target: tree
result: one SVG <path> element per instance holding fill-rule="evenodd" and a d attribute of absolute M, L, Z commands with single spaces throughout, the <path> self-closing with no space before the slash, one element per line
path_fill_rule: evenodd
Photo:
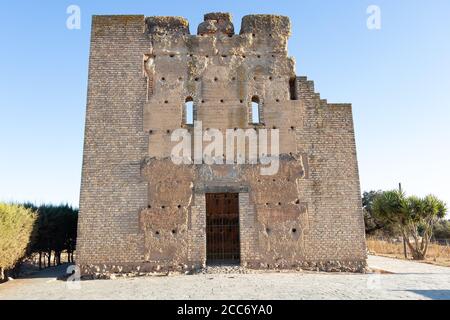
<path fill-rule="evenodd" d="M 387 191 L 379 193 L 373 200 L 372 207 L 373 215 L 377 217 L 387 226 L 390 226 L 393 231 L 401 234 L 403 238 L 404 248 L 404 255 L 407 259 L 406 243 L 407 237 L 403 227 L 405 222 L 404 219 L 405 218 L 404 214 L 405 196 L 403 192 L 399 190 L 394 190 L 392 191 Z"/>
<path fill-rule="evenodd" d="M 74 262 L 74 258 L 73 255 L 76 248 L 77 229 L 78 217 L 78 211 L 77 209 L 69 208 L 71 209 L 67 211 L 67 216 L 65 221 L 66 223 L 65 228 L 66 232 L 65 239 L 65 247 L 67 251 L 68 257 L 68 262 Z"/>
<path fill-rule="evenodd" d="M 433 227 L 439 220 L 445 217 L 447 210 L 446 204 L 443 201 L 432 195 L 429 195 L 424 198 L 420 198 L 412 196 L 407 199 L 407 204 L 408 206 L 407 211 L 408 216 L 406 228 L 409 235 L 413 237 L 414 242 L 413 246 L 408 240 L 407 243 L 412 253 L 414 259 L 421 260 L 425 259 L 429 243 L 433 233 Z"/>
<path fill-rule="evenodd" d="M 66 204 L 58 205 L 51 205 L 45 204 L 37 207 L 32 204 L 25 205 L 32 208 L 38 213 L 37 226 L 37 231 L 36 240 L 33 246 L 32 250 L 39 254 L 39 267 L 42 268 L 42 260 L 44 257 L 44 267 L 47 259 L 47 267 L 51 266 L 53 256 L 53 265 L 57 265 L 61 264 L 61 254 L 64 250 L 68 253 L 67 258 L 68 262 L 73 262 L 73 254 L 75 249 L 76 241 L 77 228 L 78 210 Z"/>
<path fill-rule="evenodd" d="M 415 196 L 406 197 L 402 191 L 393 190 L 384 192 L 374 198 L 372 208 L 374 213 L 386 223 L 390 224 L 400 231 L 414 259 L 419 260 L 425 259 L 426 254 L 430 240 L 432 236 L 433 228 L 437 221 L 445 216 L 447 209 L 445 203 L 432 195 L 429 195 L 424 198 L 420 198 Z M 413 238 L 413 243 L 409 242 L 411 237 Z"/>
<path fill-rule="evenodd" d="M 27 253 L 33 240 L 35 222 L 36 218 L 36 214 L 31 210 L 19 205 L 8 204 L 0 203 L 0 280 L 5 279 L 5 271 L 14 267 Z"/>
<path fill-rule="evenodd" d="M 379 219 L 373 211 L 373 202 L 376 197 L 382 193 L 382 191 L 370 191 L 363 193 L 362 202 L 363 212 L 365 224 L 365 228 L 366 234 L 373 234 L 380 230 L 386 231 L 387 225 L 382 219 Z"/>
<path fill-rule="evenodd" d="M 436 239 L 446 239 L 450 240 L 450 220 L 446 220 L 442 219 L 436 223 L 433 229 L 433 238 Z"/>

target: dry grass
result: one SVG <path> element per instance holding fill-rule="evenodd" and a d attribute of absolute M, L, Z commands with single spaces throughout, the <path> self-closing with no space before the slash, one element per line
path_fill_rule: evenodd
<path fill-rule="evenodd" d="M 404 259 L 403 244 L 401 241 L 397 242 L 375 239 L 368 238 L 366 242 L 367 242 L 368 251 L 372 254 L 383 256 L 399 258 L 400 259 Z M 450 267 L 450 245 L 443 245 L 432 243 L 428 248 L 426 260 L 420 262 L 433 264 Z M 411 259 L 411 255 L 408 249 L 407 250 L 409 259 Z"/>

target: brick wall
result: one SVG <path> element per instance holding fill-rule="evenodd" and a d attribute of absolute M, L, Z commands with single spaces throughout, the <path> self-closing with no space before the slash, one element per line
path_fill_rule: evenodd
<path fill-rule="evenodd" d="M 94 16 L 92 22 L 91 50 L 89 67 L 88 94 L 80 204 L 80 212 L 77 249 L 79 264 L 134 262 L 140 260 L 142 255 L 142 237 L 139 233 L 138 220 L 139 211 L 147 205 L 147 183 L 141 178 L 140 171 L 141 160 L 146 155 L 147 145 L 147 136 L 143 131 L 142 122 L 143 112 L 142 107 L 145 100 L 146 80 L 143 75 L 142 62 L 143 53 L 148 50 L 149 44 L 144 33 L 144 16 Z"/>

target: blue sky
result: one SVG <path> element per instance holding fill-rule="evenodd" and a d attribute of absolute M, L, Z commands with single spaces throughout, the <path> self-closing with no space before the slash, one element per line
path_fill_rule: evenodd
<path fill-rule="evenodd" d="M 117 14 L 174 15 L 188 17 L 193 34 L 207 12 L 224 11 L 233 13 L 235 29 L 239 30 L 242 16 L 253 13 L 274 13 L 291 17 L 293 30 L 288 53 L 297 59 L 297 75 L 305 75 L 315 81 L 316 90 L 330 102 L 351 102 L 353 106 L 361 184 L 362 190 L 396 188 L 399 181 L 408 193 L 422 195 L 433 193 L 450 203 L 450 129 L 450 0 L 387 0 L 231 1 L 76 1 L 17 1 L 4 3 L 0 13 L 0 35 L 2 42 L 0 53 L 0 200 L 45 202 L 78 204 L 82 155 L 91 14 Z M 82 21 L 80 30 L 67 30 L 66 25 L 66 9 L 71 3 L 81 7 Z M 371 3 L 381 8 L 381 30 L 368 30 L 366 9 Z"/>

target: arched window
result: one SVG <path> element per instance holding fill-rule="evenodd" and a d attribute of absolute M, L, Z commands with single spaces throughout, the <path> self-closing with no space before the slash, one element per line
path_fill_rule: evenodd
<path fill-rule="evenodd" d="M 187 97 L 185 101 L 183 113 L 184 113 L 184 124 L 189 125 L 193 125 L 194 121 L 194 105 L 192 97 Z"/>
<path fill-rule="evenodd" d="M 251 102 L 251 118 L 252 116 L 251 123 L 254 124 L 260 124 L 260 98 L 259 100 L 258 96 L 253 96 Z"/>

